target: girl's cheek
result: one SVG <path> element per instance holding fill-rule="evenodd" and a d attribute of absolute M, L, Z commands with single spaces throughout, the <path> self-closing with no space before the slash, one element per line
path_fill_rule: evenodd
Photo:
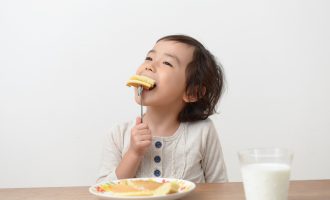
<path fill-rule="evenodd" d="M 139 66 L 141 67 L 138 67 L 137 71 L 136 69 L 136 74 L 140 74 L 142 71 L 143 65 Z"/>

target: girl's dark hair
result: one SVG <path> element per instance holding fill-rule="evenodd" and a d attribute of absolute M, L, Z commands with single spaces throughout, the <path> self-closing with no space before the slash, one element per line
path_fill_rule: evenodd
<path fill-rule="evenodd" d="M 188 122 L 200 120 L 204 120 L 216 112 L 216 106 L 218 102 L 223 91 L 224 80 L 224 76 L 222 68 L 220 64 L 216 62 L 215 58 L 200 42 L 193 38 L 189 36 L 183 35 L 171 35 L 160 38 L 157 42 L 162 41 L 174 41 L 186 44 L 190 46 L 194 47 L 193 57 L 191 62 L 188 65 L 186 69 L 186 92 L 188 96 L 196 96 L 198 100 L 195 102 L 191 102 L 187 103 L 179 114 L 178 119 L 181 122 Z"/>

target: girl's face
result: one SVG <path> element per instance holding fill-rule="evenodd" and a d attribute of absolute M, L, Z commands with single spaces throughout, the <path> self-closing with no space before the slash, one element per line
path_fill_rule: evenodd
<path fill-rule="evenodd" d="M 184 104 L 184 97 L 185 93 L 186 81 L 185 71 L 187 66 L 192 60 L 194 48 L 188 45 L 174 41 L 159 41 L 148 53 L 145 60 L 141 66 L 137 70 L 136 74 L 146 76 L 151 78 L 156 81 L 156 87 L 151 90 L 143 90 L 143 104 L 147 106 L 168 106 L 179 105 Z M 135 91 L 135 99 L 138 104 L 141 100 L 137 95 L 136 88 Z"/>

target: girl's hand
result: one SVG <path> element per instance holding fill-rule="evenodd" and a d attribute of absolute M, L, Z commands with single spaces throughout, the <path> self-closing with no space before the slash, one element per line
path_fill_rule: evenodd
<path fill-rule="evenodd" d="M 152 142 L 152 135 L 150 129 L 149 129 L 147 124 L 143 123 L 141 123 L 141 119 L 142 118 L 138 117 L 136 119 L 136 125 L 132 128 L 131 133 L 130 145 L 129 150 L 131 151 L 138 156 L 143 156 L 150 147 L 150 146 Z"/>

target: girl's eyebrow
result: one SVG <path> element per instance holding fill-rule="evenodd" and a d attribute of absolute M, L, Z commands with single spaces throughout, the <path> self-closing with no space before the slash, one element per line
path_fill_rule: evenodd
<path fill-rule="evenodd" d="M 178 57 L 174 55 L 167 53 L 165 53 L 163 54 L 174 59 L 178 62 L 179 66 L 180 65 L 180 61 Z M 153 49 L 149 51 L 148 54 L 151 53 L 156 53 L 156 50 L 153 50 Z"/>

